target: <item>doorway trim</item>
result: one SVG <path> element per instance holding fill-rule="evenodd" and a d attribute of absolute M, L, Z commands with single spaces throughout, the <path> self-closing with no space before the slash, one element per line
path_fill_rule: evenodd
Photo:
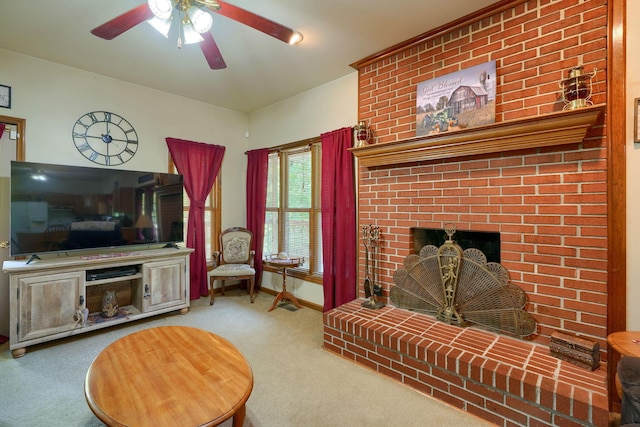
<path fill-rule="evenodd" d="M 17 129 L 16 150 L 16 161 L 25 161 L 25 137 L 26 119 L 18 118 L 7 116 L 0 115 L 0 123 L 10 125 L 15 125 Z"/>

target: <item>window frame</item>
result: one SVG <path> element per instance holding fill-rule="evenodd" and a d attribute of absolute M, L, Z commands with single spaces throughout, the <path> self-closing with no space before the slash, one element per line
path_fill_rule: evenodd
<path fill-rule="evenodd" d="M 309 212 L 309 247 L 310 259 L 305 259 L 305 263 L 300 267 L 287 269 L 288 276 L 314 283 L 322 284 L 323 278 L 322 266 L 320 262 L 322 258 L 321 249 L 321 224 L 317 224 L 321 219 L 320 193 L 321 187 L 321 139 L 317 137 L 270 148 L 269 155 L 277 153 L 279 160 L 279 180 L 280 185 L 279 192 L 279 208 L 266 207 L 267 212 L 276 212 L 278 219 L 278 252 L 283 251 L 285 235 L 284 225 L 287 212 Z M 285 187 L 288 177 L 287 158 L 288 154 L 296 154 L 308 149 L 311 153 L 312 182 L 311 191 L 311 208 L 288 208 L 287 193 Z M 263 270 L 279 274 L 278 269 L 263 264 Z M 263 254 L 267 256 L 271 254 Z"/>

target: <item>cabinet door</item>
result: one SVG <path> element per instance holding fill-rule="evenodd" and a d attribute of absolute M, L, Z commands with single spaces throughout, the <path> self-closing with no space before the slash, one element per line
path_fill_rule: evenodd
<path fill-rule="evenodd" d="M 64 273 L 22 276 L 17 277 L 18 313 L 18 323 L 12 330 L 17 333 L 19 341 L 30 340 L 74 329 L 76 325 L 74 315 L 81 301 L 83 308 L 85 299 L 84 290 L 84 272 L 69 272 Z"/>
<path fill-rule="evenodd" d="M 147 312 L 182 304 L 186 302 L 186 263 L 184 258 L 145 263 L 143 269 L 144 294 L 143 298 L 142 311 Z"/>

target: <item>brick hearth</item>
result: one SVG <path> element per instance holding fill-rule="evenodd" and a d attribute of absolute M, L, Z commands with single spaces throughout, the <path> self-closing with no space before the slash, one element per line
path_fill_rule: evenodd
<path fill-rule="evenodd" d="M 324 313 L 324 347 L 328 350 L 405 384 L 417 390 L 498 425 L 511 426 L 607 426 L 609 421 L 606 369 L 604 365 L 594 371 L 584 369 L 550 356 L 548 347 L 471 328 L 461 328 L 440 322 L 429 316 L 387 306 L 380 310 L 361 308 L 361 301 L 354 301 Z"/>

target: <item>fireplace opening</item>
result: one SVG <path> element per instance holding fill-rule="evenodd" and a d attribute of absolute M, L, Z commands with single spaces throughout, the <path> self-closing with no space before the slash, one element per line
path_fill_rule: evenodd
<path fill-rule="evenodd" d="M 463 250 L 471 248 L 475 248 L 481 250 L 485 255 L 488 262 L 493 262 L 500 263 L 500 232 L 466 231 L 456 230 L 454 240 Z M 431 245 L 439 247 L 446 241 L 448 237 L 444 230 L 427 228 L 411 227 L 411 234 L 413 235 L 414 249 L 414 253 L 419 254 L 421 249 L 427 245 Z"/>

